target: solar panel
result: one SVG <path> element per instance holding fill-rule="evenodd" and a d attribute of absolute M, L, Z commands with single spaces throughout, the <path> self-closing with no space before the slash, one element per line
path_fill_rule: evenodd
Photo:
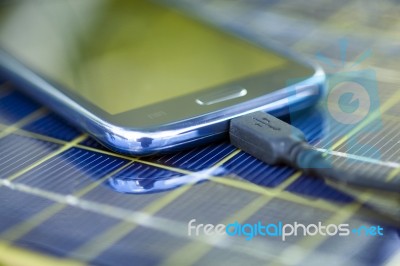
<path fill-rule="evenodd" d="M 4 82 L 0 89 L 0 197 L 2 202 L 0 212 L 0 261 L 13 264 L 26 258 L 26 265 L 44 265 L 85 263 L 98 265 L 209 264 L 243 265 L 278 264 L 336 265 L 378 265 L 389 261 L 400 252 L 399 222 L 387 212 L 377 212 L 366 203 L 373 201 L 374 193 L 360 188 L 355 194 L 287 167 L 269 166 L 236 149 L 225 140 L 178 153 L 146 158 L 133 158 L 111 152 L 51 112 L 22 94 L 11 84 Z M 358 1 L 333 2 L 328 5 L 317 2 L 311 4 L 268 1 L 232 1 L 210 1 L 203 5 L 189 0 L 179 2 L 189 9 L 197 8 L 198 13 L 238 30 L 246 30 L 255 36 L 276 40 L 301 52 L 311 54 L 320 53 L 335 62 L 340 62 L 341 51 L 336 45 L 341 36 L 360 29 L 348 38 L 349 47 L 346 60 L 353 62 L 365 51 L 365 44 L 376 49 L 378 56 L 369 59 L 368 66 L 376 67 L 380 111 L 379 115 L 371 115 L 359 129 L 345 126 L 329 127 L 329 116 L 322 103 L 314 108 L 286 118 L 305 132 L 307 138 L 319 148 L 326 150 L 332 161 L 339 164 L 349 155 L 367 158 L 376 151 L 380 154 L 377 164 L 358 165 L 354 161 L 347 167 L 379 171 L 392 171 L 399 162 L 399 117 L 398 62 L 391 59 L 390 53 L 399 55 L 394 44 L 400 24 L 396 12 L 399 8 L 388 1 L 379 3 L 381 12 L 388 12 L 390 27 L 382 31 L 383 20 L 376 24 L 359 24 L 350 29 L 343 25 L 345 19 L 357 14 L 363 19 L 373 8 L 360 9 Z M 385 233 L 383 237 L 350 236 L 345 239 L 335 236 L 300 236 L 281 241 L 277 238 L 258 237 L 247 242 L 243 237 L 215 240 L 211 238 L 187 236 L 187 224 L 193 218 L 199 223 L 226 223 L 234 221 L 252 223 L 259 221 L 317 223 L 346 223 L 356 226 L 382 224 Z M 346 141 L 356 136 L 360 140 L 357 144 Z M 299 26 L 298 19 L 305 22 Z"/>

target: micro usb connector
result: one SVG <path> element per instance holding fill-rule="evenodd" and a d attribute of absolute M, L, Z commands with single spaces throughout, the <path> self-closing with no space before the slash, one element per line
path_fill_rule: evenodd
<path fill-rule="evenodd" d="M 346 183 L 378 189 L 390 190 L 400 192 L 400 177 L 398 174 L 387 183 L 387 176 L 369 175 L 365 173 L 361 174 L 350 172 L 331 165 L 322 152 L 317 150 L 307 143 L 306 139 L 302 131 L 279 119 L 273 116 L 263 112 L 257 112 L 232 119 L 230 123 L 230 139 L 232 144 L 243 151 L 270 165 L 284 164 L 289 165 L 302 171 L 307 174 L 324 178 L 328 178 L 342 183 Z"/>

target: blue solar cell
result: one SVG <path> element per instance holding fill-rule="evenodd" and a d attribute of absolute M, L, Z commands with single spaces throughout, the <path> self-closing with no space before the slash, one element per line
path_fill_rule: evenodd
<path fill-rule="evenodd" d="M 6 187 L 0 187 L 0 202 L 2 202 L 0 216 L 0 234 L 15 225 L 28 219 L 32 216 L 49 206 L 53 204 L 53 202 L 44 198 L 35 196 L 12 190 Z"/>
<path fill-rule="evenodd" d="M 20 246 L 28 247 L 37 251 L 46 252 L 59 256 L 66 256 L 78 246 L 85 244 L 89 239 L 103 232 L 112 226 L 118 223 L 119 221 L 113 218 L 79 209 L 71 207 L 66 207 L 52 217 L 36 227 L 36 228 L 16 241 L 16 244 Z M 78 220 L 79 220 L 79 226 L 70 226 Z"/>
<path fill-rule="evenodd" d="M 372 236 L 373 240 L 371 240 L 371 236 L 361 235 L 353 235 L 346 237 L 346 241 L 343 241 L 343 238 L 339 236 L 330 237 L 319 246 L 316 250 L 318 252 L 330 253 L 333 249 L 339 258 L 344 258 L 341 265 L 351 265 L 356 261 L 365 266 L 387 265 L 387 260 L 399 250 L 399 237 L 400 231 L 392 225 L 387 224 L 377 217 L 376 220 L 371 217 L 369 221 L 355 218 L 351 218 L 345 222 L 353 228 L 357 228 L 360 226 L 374 226 L 378 225 L 382 226 L 385 237 Z M 312 261 L 312 255 L 310 254 L 309 260 Z M 353 263 L 348 260 L 352 259 Z"/>
<path fill-rule="evenodd" d="M 225 175 L 233 174 L 238 176 L 251 182 L 260 185 L 270 187 L 274 187 L 280 184 L 294 173 L 295 171 L 293 168 L 277 166 L 272 166 L 268 165 L 246 153 L 241 152 L 234 157 L 222 166 L 226 171 Z"/>
<path fill-rule="evenodd" d="M 172 254 L 190 242 L 183 238 L 179 238 L 165 233 L 139 226 L 139 227 L 132 232 L 124 236 L 123 238 L 101 254 L 96 258 L 91 261 L 90 265 L 117 265 L 121 266 L 130 265 L 160 265 L 165 258 L 165 254 Z"/>
<path fill-rule="evenodd" d="M 43 189 L 61 193 L 72 193 L 90 184 L 95 180 L 102 178 L 123 165 L 127 160 L 112 156 L 76 148 L 72 148 L 50 159 L 44 164 L 38 166 L 26 173 L 17 180 L 20 182 L 35 187 L 39 187 Z"/>
<path fill-rule="evenodd" d="M 9 124 L 15 123 L 15 122 L 36 110 L 40 107 L 38 104 L 19 92 L 14 91 L 9 94 L 5 96 L 0 98 L 0 123 Z"/>
<path fill-rule="evenodd" d="M 329 186 L 325 183 L 323 179 L 310 177 L 310 176 L 303 175 L 300 177 L 287 188 L 288 191 L 318 198 L 321 198 L 333 201 L 348 203 L 353 201 L 353 198 Z"/>
<path fill-rule="evenodd" d="M 75 138 L 81 134 L 76 128 L 70 125 L 65 121 L 53 113 L 52 113 L 40 118 L 25 126 L 23 129 L 36 133 L 63 140 L 65 141 L 69 141 Z"/>
<path fill-rule="evenodd" d="M 212 166 L 216 163 L 235 150 L 234 146 L 227 142 L 221 143 L 214 143 L 207 146 L 202 146 L 188 151 L 184 151 L 177 153 L 154 157 L 149 158 L 150 161 L 174 167 L 194 171 L 198 171 L 203 170 Z"/>
<path fill-rule="evenodd" d="M 34 139 L 29 137 L 14 135 L 10 135 L 0 139 L 0 178 L 6 178 L 11 175 L 41 159 L 61 146 L 55 143 Z"/>
<path fill-rule="evenodd" d="M 302 130 L 305 135 L 307 140 L 312 144 L 316 143 L 324 137 L 324 132 L 325 126 L 324 128 L 325 121 L 322 112 L 317 108 L 313 108 L 305 112 L 301 112 L 301 114 L 297 113 L 291 115 L 291 124 L 296 127 Z"/>

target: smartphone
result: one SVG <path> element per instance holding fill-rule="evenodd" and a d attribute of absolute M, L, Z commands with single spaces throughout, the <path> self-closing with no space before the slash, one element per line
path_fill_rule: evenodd
<path fill-rule="evenodd" d="M 324 75 L 322 70 L 287 52 L 280 52 L 255 39 L 251 41 L 244 35 L 229 29 L 224 29 L 159 1 L 127 0 L 104 1 L 96 0 L 30 0 L 28 1 L 3 1 L 0 8 L 0 72 L 26 93 L 46 105 L 109 148 L 115 151 L 138 156 L 181 150 L 227 136 L 229 119 L 254 111 L 263 110 L 276 114 L 297 110 L 309 106 L 317 101 L 324 83 Z"/>

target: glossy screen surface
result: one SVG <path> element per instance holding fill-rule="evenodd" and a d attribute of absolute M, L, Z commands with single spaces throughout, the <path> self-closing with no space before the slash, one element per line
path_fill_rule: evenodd
<path fill-rule="evenodd" d="M 97 0 L 75 1 L 52 1 L 20 1 L 8 6 L 9 10 L 3 14 L 0 27 L 0 45 L 18 59 L 42 75 L 68 89 L 73 91 L 110 114 L 117 114 L 192 93 L 285 66 L 287 60 L 273 53 L 201 23 L 182 14 L 178 11 L 143 1 L 105 1 Z"/>

